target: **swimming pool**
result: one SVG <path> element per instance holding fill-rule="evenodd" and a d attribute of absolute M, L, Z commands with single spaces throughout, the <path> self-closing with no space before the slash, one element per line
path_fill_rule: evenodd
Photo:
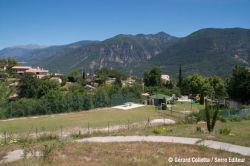
<path fill-rule="evenodd" d="M 250 109 L 238 109 L 236 110 L 226 110 L 222 111 L 222 116 L 228 116 L 237 115 L 241 116 L 246 114 L 249 113 L 250 113 Z"/>

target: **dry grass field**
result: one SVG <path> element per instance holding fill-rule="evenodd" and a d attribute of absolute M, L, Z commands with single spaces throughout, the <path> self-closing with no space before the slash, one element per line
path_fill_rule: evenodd
<path fill-rule="evenodd" d="M 43 165 L 66 166 L 72 165 L 77 166 L 87 165 L 90 166 L 118 166 L 125 166 L 129 165 L 134 166 L 140 165 L 147 166 L 151 166 L 182 165 L 191 165 L 218 166 L 238 166 L 240 163 L 217 163 L 213 162 L 207 163 L 173 163 L 168 161 L 168 157 L 179 157 L 183 158 L 196 157 L 194 158 L 200 157 L 213 158 L 211 157 L 223 158 L 234 157 L 245 158 L 246 162 L 242 163 L 239 165 L 246 166 L 250 165 L 249 157 L 246 157 L 231 153 L 225 152 L 221 150 L 213 150 L 206 147 L 200 146 L 195 146 L 175 144 L 160 143 L 136 142 L 134 143 L 72 143 L 57 147 L 52 150 L 49 158 L 44 159 L 40 158 L 25 159 L 15 162 L 8 164 L 10 166 Z"/>

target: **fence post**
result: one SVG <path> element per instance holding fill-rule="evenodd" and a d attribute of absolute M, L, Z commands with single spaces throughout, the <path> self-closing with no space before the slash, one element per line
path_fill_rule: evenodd
<path fill-rule="evenodd" d="M 60 126 L 61 132 L 61 139 L 62 137 L 62 133 L 63 135 L 62 131 L 62 129 L 63 131 L 62 126 Z"/>
<path fill-rule="evenodd" d="M 5 130 L 4 132 L 4 142 L 6 145 L 7 141 L 7 134 Z"/>
<path fill-rule="evenodd" d="M 89 121 L 88 124 L 88 134 L 90 134 L 89 125 Z"/>
<path fill-rule="evenodd" d="M 130 129 L 129 126 L 129 119 L 128 122 L 128 131 Z"/>
<path fill-rule="evenodd" d="M 108 120 L 108 135 L 109 133 L 110 122 Z"/>
<path fill-rule="evenodd" d="M 38 137 L 38 129 L 36 127 L 36 140 Z"/>
<path fill-rule="evenodd" d="M 148 116 L 148 128 L 150 125 L 150 118 Z"/>

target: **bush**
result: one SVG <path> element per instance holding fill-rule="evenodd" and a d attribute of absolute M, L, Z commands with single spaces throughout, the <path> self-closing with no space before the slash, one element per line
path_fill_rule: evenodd
<path fill-rule="evenodd" d="M 243 119 L 239 116 L 235 115 L 233 116 L 229 116 L 228 119 L 229 121 L 234 122 L 239 122 Z"/>
<path fill-rule="evenodd" d="M 59 136 L 50 134 L 45 134 L 41 135 L 40 137 L 38 137 L 37 141 L 44 141 L 57 140 L 59 139 Z"/>
<path fill-rule="evenodd" d="M 248 114 L 247 114 L 242 118 L 245 120 L 250 120 L 250 113 Z"/>
<path fill-rule="evenodd" d="M 154 128 L 153 133 L 156 134 L 161 134 L 166 133 L 167 129 L 166 131 L 166 127 L 160 126 L 162 127 L 158 127 Z"/>
<path fill-rule="evenodd" d="M 221 116 L 220 115 L 219 120 L 224 123 L 227 122 L 227 119 Z"/>
<path fill-rule="evenodd" d="M 223 135 L 229 135 L 231 131 L 232 130 L 227 128 L 223 128 L 219 130 L 220 134 Z"/>
<path fill-rule="evenodd" d="M 193 124 L 198 122 L 197 117 L 193 115 L 189 115 L 191 116 L 185 117 L 185 123 L 189 124 Z"/>
<path fill-rule="evenodd" d="M 198 111 L 200 112 L 195 112 L 189 115 L 188 117 L 189 121 L 188 122 L 192 123 L 202 121 L 202 120 L 205 121 L 206 119 L 205 115 L 205 111 L 203 110 Z"/>

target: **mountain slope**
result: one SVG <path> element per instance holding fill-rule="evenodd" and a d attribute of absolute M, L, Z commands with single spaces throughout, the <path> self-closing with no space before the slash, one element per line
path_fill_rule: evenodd
<path fill-rule="evenodd" d="M 147 62 L 147 64 L 144 64 L 143 68 L 156 65 L 161 66 L 163 70 L 172 74 L 173 75 L 177 74 L 179 64 L 183 65 L 185 74 L 194 72 L 201 73 L 207 75 L 214 75 L 227 76 L 235 64 L 239 64 L 249 66 L 250 62 L 250 30 L 246 29 L 237 28 L 219 29 L 207 28 L 209 29 L 203 29 L 193 33 L 186 37 L 181 39 L 171 46 L 169 48 Z"/>
<path fill-rule="evenodd" d="M 87 71 L 93 71 L 98 68 L 106 66 L 128 71 L 129 68 L 133 69 L 134 68 L 141 65 L 141 63 L 155 56 L 172 44 L 178 40 L 177 38 L 161 32 L 154 35 L 142 35 L 144 34 L 136 35 L 118 35 L 112 38 L 99 42 L 93 43 L 86 45 L 75 47 L 70 47 L 70 45 L 67 45 L 58 49 L 54 50 L 50 48 L 44 49 L 38 51 L 34 51 L 29 57 L 29 63 L 33 65 L 38 65 L 43 67 L 48 68 L 53 71 L 58 71 L 66 73 L 73 69 L 83 69 Z M 40 60 L 39 57 L 43 57 Z"/>
<path fill-rule="evenodd" d="M 1 50 L 0 51 L 0 58 L 5 58 L 10 57 L 14 58 L 18 60 L 22 60 L 24 56 L 35 50 L 39 49 L 46 48 L 46 46 L 42 46 L 34 44 L 30 44 L 28 45 L 22 45 L 16 46 L 5 48 Z"/>

